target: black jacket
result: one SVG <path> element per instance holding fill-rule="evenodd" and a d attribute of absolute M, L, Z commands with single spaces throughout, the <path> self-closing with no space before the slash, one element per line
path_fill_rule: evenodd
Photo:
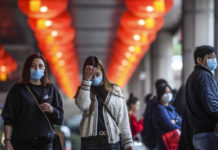
<path fill-rule="evenodd" d="M 3 109 L 2 116 L 4 121 L 4 125 L 11 125 L 13 129 L 11 137 L 12 142 L 21 142 L 38 137 L 47 137 L 51 132 L 50 127 L 45 117 L 41 111 L 38 107 L 33 97 L 27 89 L 24 84 L 15 84 L 9 92 L 7 96 L 6 102 Z M 44 97 L 43 101 L 50 103 L 53 106 L 54 110 L 53 114 L 46 113 L 49 119 L 52 124 L 61 124 L 63 120 L 63 109 L 62 100 L 57 89 L 51 84 L 46 87 L 29 84 L 30 88 L 35 95 L 40 104 L 42 100 L 41 97 L 48 95 L 46 99 Z"/>
<path fill-rule="evenodd" d="M 218 87 L 214 77 L 212 73 L 204 67 L 196 65 L 194 70 L 189 77 L 186 84 L 186 97 L 188 109 L 188 114 L 190 121 L 191 125 L 194 129 L 195 134 L 196 133 L 203 132 L 208 132 L 213 131 L 218 120 Z"/>

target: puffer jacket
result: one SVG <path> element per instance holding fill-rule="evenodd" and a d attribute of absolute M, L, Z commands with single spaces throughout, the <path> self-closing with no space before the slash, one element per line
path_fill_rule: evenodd
<path fill-rule="evenodd" d="M 218 88 L 217 83 L 213 75 L 210 71 L 203 67 L 198 65 L 196 65 L 194 70 L 189 77 L 186 84 L 186 99 L 188 107 L 188 115 L 190 119 L 191 126 L 194 128 L 194 132 L 196 133 L 205 132 L 209 132 L 214 131 L 215 126 L 218 121 Z"/>
<path fill-rule="evenodd" d="M 104 107 L 103 108 L 103 115 L 105 122 L 106 129 L 108 134 L 108 142 L 111 143 L 115 143 L 119 141 L 120 139 L 119 135 L 121 134 L 125 148 L 132 146 L 133 146 L 132 136 L 130 128 L 128 114 L 126 104 L 121 90 L 119 86 L 114 85 L 114 88 L 112 92 L 109 92 L 106 98 L 105 103 L 111 112 L 113 116 L 116 120 L 115 122 L 108 113 Z M 95 96 L 94 110 L 91 114 L 89 110 L 90 109 L 91 101 L 90 95 L 91 95 L 90 91 L 91 83 L 93 82 L 89 81 L 83 80 L 80 88 L 77 94 L 75 101 L 76 105 L 83 111 L 83 116 L 80 125 L 80 129 L 81 137 L 97 136 L 97 131 L 98 109 L 98 103 L 96 98 Z M 119 126 L 117 126 L 116 122 L 117 122 Z"/>

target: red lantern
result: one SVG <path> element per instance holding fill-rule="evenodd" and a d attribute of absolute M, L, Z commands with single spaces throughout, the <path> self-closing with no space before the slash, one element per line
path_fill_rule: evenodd
<path fill-rule="evenodd" d="M 17 66 L 17 64 L 15 60 L 9 55 L 5 53 L 4 57 L 0 59 L 0 72 L 7 74 L 8 74 L 16 70 Z"/>
<path fill-rule="evenodd" d="M 125 1 L 126 3 L 127 9 L 132 13 L 140 17 L 152 17 L 163 16 L 165 14 L 172 8 L 173 4 L 173 0 L 127 0 Z"/>
<path fill-rule="evenodd" d="M 60 30 L 47 30 L 40 32 L 36 32 L 35 35 L 38 41 L 39 39 L 40 43 L 41 41 L 46 43 L 47 44 L 54 44 L 56 43 L 63 44 L 72 42 L 73 38 L 74 40 L 75 35 L 75 31 L 70 27 Z"/>
<path fill-rule="evenodd" d="M 60 44 L 56 43 L 55 45 L 51 44 L 45 44 L 45 43 L 40 41 L 39 44 L 39 46 L 40 50 L 44 52 L 44 51 L 48 51 L 55 52 L 60 51 L 65 53 L 66 51 L 67 50 L 71 49 L 70 50 L 74 49 L 74 44 L 72 43 Z"/>
<path fill-rule="evenodd" d="M 18 4 L 19 8 L 23 11 L 23 13 L 29 16 L 29 17 L 38 19 L 41 18 L 51 18 L 55 17 L 59 15 L 66 9 L 67 5 L 67 0 L 18 0 Z"/>
<path fill-rule="evenodd" d="M 147 32 L 149 33 L 156 32 L 161 29 L 164 24 L 164 19 L 161 15 L 161 17 L 155 17 L 157 18 L 151 17 L 144 17 L 146 18 L 138 17 L 136 16 L 127 11 L 128 12 L 123 13 L 121 20 L 121 26 L 125 29 L 131 32 L 131 31 L 142 32 Z"/>
<path fill-rule="evenodd" d="M 114 51 L 112 51 L 116 53 L 117 51 L 125 53 L 130 52 L 128 53 L 133 54 L 137 55 L 141 53 L 147 49 L 149 49 L 149 44 L 147 45 L 134 45 L 122 43 L 121 41 L 117 41 L 114 46 Z"/>
<path fill-rule="evenodd" d="M 148 34 L 150 33 L 142 32 L 133 32 L 131 33 L 127 31 L 122 28 L 121 27 L 118 31 L 118 36 L 121 41 L 127 44 L 131 44 L 135 45 L 133 44 L 140 45 L 147 45 L 154 41 L 156 37 L 156 33 Z"/>
<path fill-rule="evenodd" d="M 42 18 L 38 19 L 32 18 L 29 17 L 28 19 L 28 23 L 32 30 L 36 31 L 36 30 L 53 29 L 62 29 L 70 26 L 71 22 L 71 18 L 68 12 L 66 10 L 65 12 L 58 16 L 54 18 L 48 19 L 40 19 Z"/>
<path fill-rule="evenodd" d="M 0 45 L 0 58 L 4 56 L 5 52 L 5 51 L 2 45 Z"/>

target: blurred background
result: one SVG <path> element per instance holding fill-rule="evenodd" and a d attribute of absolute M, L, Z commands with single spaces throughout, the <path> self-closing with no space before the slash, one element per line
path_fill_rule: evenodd
<path fill-rule="evenodd" d="M 64 125 L 58 128 L 62 137 L 62 142 L 66 150 L 76 150 L 80 148 L 79 124 L 81 117 L 81 112 L 75 105 L 73 98 L 82 78 L 82 69 L 84 61 L 88 56 L 93 55 L 99 57 L 103 62 L 110 80 L 122 87 L 126 99 L 128 99 L 129 93 L 133 93 L 141 101 L 140 110 L 137 114 L 139 118 L 147 107 L 144 103 L 144 98 L 146 94 L 155 92 L 154 84 L 157 79 L 163 78 L 176 90 L 182 86 L 193 69 L 194 65 L 193 54 L 195 47 L 204 44 L 218 47 L 218 2 L 215 0 L 0 0 L 0 109 L 2 109 L 7 94 L 13 84 L 19 81 L 23 65 L 26 58 L 31 54 L 37 52 L 42 52 L 49 64 L 49 73 L 50 79 L 59 89 L 61 93 L 64 105 L 65 117 Z M 0 130 L 0 135 L 2 138 L 2 121 L 1 119 Z M 216 79 L 218 79 L 218 73 L 215 72 Z"/>

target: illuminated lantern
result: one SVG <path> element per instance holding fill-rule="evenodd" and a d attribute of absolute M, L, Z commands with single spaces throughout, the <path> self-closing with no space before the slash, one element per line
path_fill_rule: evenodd
<path fill-rule="evenodd" d="M 73 38 L 74 40 L 75 35 L 75 31 L 70 27 L 60 30 L 49 30 L 49 29 L 44 31 L 44 30 L 41 32 L 37 32 L 35 33 L 35 37 L 36 37 L 38 41 L 42 41 L 46 43 L 47 44 L 54 44 L 56 43 L 63 44 L 72 42 Z"/>
<path fill-rule="evenodd" d="M 162 16 L 168 12 L 172 7 L 173 5 L 173 0 L 125 0 L 127 8 L 129 11 L 137 16 L 142 17 L 153 17 Z"/>
<path fill-rule="evenodd" d="M 18 0 L 18 5 L 22 12 L 32 18 L 37 18 L 35 19 L 44 18 L 51 18 L 55 17 L 59 15 L 66 9 L 67 5 L 67 0 Z"/>
<path fill-rule="evenodd" d="M 2 45 L 0 45 L 0 58 L 4 56 L 5 52 L 5 51 Z"/>
<path fill-rule="evenodd" d="M 36 31 L 36 30 L 53 29 L 62 29 L 70 26 L 71 22 L 71 18 L 68 12 L 65 11 L 65 12 L 58 16 L 54 18 L 48 19 L 44 19 L 38 18 L 40 19 L 30 18 L 29 16 L 28 20 L 28 23 L 32 30 Z"/>
<path fill-rule="evenodd" d="M 140 54 L 147 49 L 149 49 L 149 44 L 147 45 L 134 45 L 122 43 L 121 41 L 117 41 L 114 45 L 114 48 L 113 53 L 122 53 L 120 52 L 125 53 L 130 53 L 132 56 L 132 54 L 136 55 Z"/>
<path fill-rule="evenodd" d="M 5 53 L 4 58 L 3 56 L 0 60 L 0 72 L 3 73 L 7 74 L 11 73 L 17 69 L 17 64 L 15 60 L 9 55 Z"/>
<path fill-rule="evenodd" d="M 124 12 L 121 19 L 121 26 L 127 30 L 131 32 L 132 31 L 141 32 L 145 32 L 145 31 L 150 33 L 151 32 L 156 32 L 162 28 L 164 24 L 164 20 L 163 16 L 154 18 L 155 17 L 149 17 L 141 18 L 143 17 L 138 17 L 128 12 Z"/>
<path fill-rule="evenodd" d="M 143 45 L 147 45 L 154 41 L 156 37 L 156 33 L 152 33 L 150 34 L 146 32 L 131 32 L 131 33 L 127 31 L 122 28 L 121 27 L 118 31 L 118 36 L 121 41 L 127 44 L 132 44 Z"/>
<path fill-rule="evenodd" d="M 66 51 L 71 50 L 75 49 L 74 48 L 74 44 L 72 43 L 61 44 L 57 44 L 53 45 L 54 44 L 49 44 L 49 45 L 42 42 L 39 42 L 39 47 L 43 52 L 48 51 L 52 52 L 56 52 L 60 51 L 66 53 Z"/>

